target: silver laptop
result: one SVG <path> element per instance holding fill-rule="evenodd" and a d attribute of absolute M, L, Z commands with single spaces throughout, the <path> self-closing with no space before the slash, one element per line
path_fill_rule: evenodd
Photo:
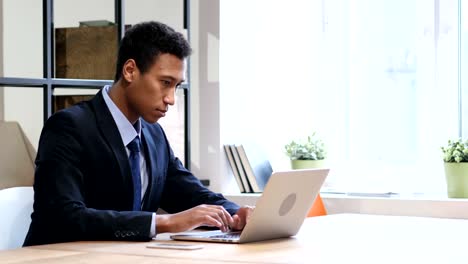
<path fill-rule="evenodd" d="M 242 243 L 289 237 L 297 234 L 313 203 L 330 169 L 304 169 L 278 172 L 274 172 L 271 176 L 266 186 L 262 195 L 257 202 L 254 210 L 249 220 L 243 230 L 238 232 L 230 232 L 224 233 L 219 230 L 213 231 L 177 233 L 170 237 L 175 240 L 183 240 L 234 243 Z"/>

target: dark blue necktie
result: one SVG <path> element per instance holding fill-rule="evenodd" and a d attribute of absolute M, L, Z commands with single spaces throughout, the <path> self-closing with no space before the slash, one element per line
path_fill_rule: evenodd
<path fill-rule="evenodd" d="M 141 186 L 140 163 L 140 140 L 138 136 L 136 136 L 133 141 L 132 141 L 126 146 L 129 148 L 130 152 L 129 158 L 132 175 L 133 187 L 134 187 L 133 204 L 133 211 L 141 211 Z"/>

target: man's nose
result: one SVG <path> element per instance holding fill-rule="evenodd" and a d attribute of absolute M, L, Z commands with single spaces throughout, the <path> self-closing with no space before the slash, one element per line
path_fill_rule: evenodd
<path fill-rule="evenodd" d="M 174 105 L 175 101 L 175 88 L 173 92 L 169 92 L 164 98 L 164 102 L 167 104 L 172 105 L 170 106 Z"/>

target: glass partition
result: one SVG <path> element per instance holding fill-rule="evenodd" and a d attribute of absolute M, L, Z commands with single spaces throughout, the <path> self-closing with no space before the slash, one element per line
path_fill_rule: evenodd
<path fill-rule="evenodd" d="M 0 87 L 4 92 L 3 96 L 4 102 L 4 121 L 15 121 L 19 123 L 28 139 L 37 151 L 38 142 L 43 125 L 43 91 L 41 88 L 21 87 L 11 87 L 6 86 Z"/>
<path fill-rule="evenodd" d="M 58 111 L 69 107 L 78 103 L 82 101 L 89 100 L 100 90 L 98 89 L 94 89 L 72 88 L 58 88 L 60 87 L 54 89 L 53 98 L 54 98 L 53 103 L 53 113 Z"/>
<path fill-rule="evenodd" d="M 179 0 L 178 1 L 170 0 L 134 0 L 132 1 L 125 1 L 125 23 L 132 25 L 140 22 L 152 20 L 158 21 L 166 24 L 172 27 L 177 31 L 181 32 L 184 31 L 184 6 L 183 1 Z"/>
<path fill-rule="evenodd" d="M 186 122 L 184 113 L 185 109 L 185 98 L 187 90 L 183 89 L 176 89 L 176 102 L 174 106 L 170 106 L 166 116 L 162 118 L 158 121 L 163 128 L 174 152 L 174 153 L 182 162 L 185 166 L 185 122 Z"/>
<path fill-rule="evenodd" d="M 43 39 L 42 16 L 42 1 L 14 0 L 3 0 L 0 4 L 2 15 L 2 26 L 0 30 L 0 57 L 2 60 L 3 71 L 0 70 L 1 77 L 36 78 L 43 78 Z"/>
<path fill-rule="evenodd" d="M 63 0 L 55 0 L 54 4 L 55 64 L 55 78 L 113 80 L 115 72 L 115 67 L 118 45 L 118 40 L 117 25 L 115 27 L 114 0 L 102 0 L 98 1 L 86 0 L 79 1 Z"/>

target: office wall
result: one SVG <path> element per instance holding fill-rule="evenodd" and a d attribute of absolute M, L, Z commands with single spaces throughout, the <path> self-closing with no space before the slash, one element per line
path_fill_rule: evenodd
<path fill-rule="evenodd" d="M 199 0 L 196 7 L 192 5 L 192 16 L 196 20 L 192 22 L 191 42 L 194 47 L 195 53 L 191 59 L 191 86 L 192 104 L 191 111 L 192 159 L 191 168 L 194 174 L 200 178 L 210 180 L 210 189 L 217 192 L 230 193 L 238 191 L 234 178 L 227 169 L 227 165 L 222 146 L 222 138 L 220 126 L 222 121 L 220 113 L 220 97 L 221 95 L 219 77 L 219 52 L 220 48 L 219 44 L 220 34 L 220 1 L 206 0 Z"/>
<path fill-rule="evenodd" d="M 3 1 L 0 1 L 0 76 L 3 76 Z M 4 91 L 3 87 L 0 87 L 0 121 L 4 120 L 4 103 L 3 105 L 4 97 Z"/>
<path fill-rule="evenodd" d="M 236 101 L 229 102 L 231 94 L 241 92 L 248 94 L 248 86 L 242 87 L 249 79 L 249 67 L 257 67 L 246 62 L 243 68 L 239 68 L 239 77 L 234 84 L 224 84 L 224 88 L 221 92 L 219 71 L 220 41 L 220 0 L 192 0 L 191 5 L 191 32 L 190 41 L 194 51 L 191 57 L 190 79 L 191 83 L 191 132 L 191 168 L 195 175 L 202 179 L 210 179 L 211 189 L 218 192 L 231 193 L 239 193 L 238 189 L 222 148 L 223 143 L 234 143 L 231 126 L 243 125 L 241 119 L 231 123 L 236 117 L 235 113 Z M 18 75 L 42 77 L 42 13 L 37 11 L 42 9 L 42 1 L 28 0 L 3 0 L 3 18 L 4 56 L 3 61 L 6 66 L 4 76 Z M 43 122 L 42 113 L 42 90 L 34 88 L 7 88 L 0 104 L 4 104 L 4 119 L 19 121 L 29 139 L 36 148 Z M 77 1 L 69 0 L 55 1 L 55 27 L 76 26 L 79 20 L 107 19 L 113 21 L 113 0 L 104 0 L 97 2 L 90 0 Z M 126 0 L 127 13 L 126 18 L 128 23 L 156 18 L 172 25 L 178 30 L 182 30 L 182 19 L 169 14 L 174 10 L 181 10 L 183 1 Z M 234 45 L 246 45 L 248 39 L 254 37 L 253 30 L 237 33 Z M 231 10 L 228 15 L 238 17 L 248 11 L 243 5 L 238 5 L 238 10 Z M 236 62 L 241 63 L 241 54 L 232 54 L 237 57 Z M 18 60 L 18 54 L 15 50 L 24 50 L 20 56 L 22 60 Z M 245 123 L 246 131 L 250 128 Z M 19 12 L 23 16 L 16 16 Z M 249 14 L 252 18 L 256 14 Z M 28 34 L 17 34 L 21 32 Z"/>
<path fill-rule="evenodd" d="M 190 41 L 194 52 L 190 59 L 191 103 L 191 167 L 195 175 L 202 179 L 210 179 L 213 191 L 236 192 L 237 188 L 229 170 L 222 151 L 220 128 L 219 103 L 220 99 L 219 84 L 219 1 L 211 0 L 191 0 Z M 4 53 L 2 61 L 5 67 L 3 76 L 16 77 L 32 76 L 38 78 L 42 77 L 42 11 L 42 2 L 34 0 L 4 0 L 2 9 L 3 47 L 0 52 Z M 42 90 L 37 88 L 5 88 L 4 97 L 0 97 L 0 109 L 4 109 L 5 120 L 17 120 L 36 149 L 43 123 L 42 110 Z M 55 27 L 62 27 L 77 26 L 78 20 L 87 20 L 102 19 L 113 20 L 113 0 L 105 0 L 97 2 L 90 0 L 77 1 L 69 0 L 55 1 Z M 170 24 L 178 30 L 182 30 L 182 19 L 170 14 L 173 11 L 182 9 L 182 1 L 172 1 L 136 0 L 126 2 L 127 13 L 126 17 L 127 23 L 153 19 L 157 17 L 161 21 Z M 21 54 L 17 54 L 16 50 L 22 50 Z M 87 91 L 80 90 L 76 92 L 82 93 Z"/>
<path fill-rule="evenodd" d="M 192 171 L 200 178 L 209 179 L 206 175 L 201 174 L 200 167 L 200 159 L 199 155 L 200 151 L 200 113 L 199 109 L 200 87 L 200 80 L 199 76 L 200 72 L 200 66 L 199 59 L 202 53 L 202 49 L 200 48 L 199 41 L 202 30 L 200 30 L 199 12 L 199 0 L 194 0 L 190 2 L 190 42 L 193 52 L 190 58 L 190 70 L 189 74 L 190 88 L 190 132 L 191 164 L 190 165 Z"/>

